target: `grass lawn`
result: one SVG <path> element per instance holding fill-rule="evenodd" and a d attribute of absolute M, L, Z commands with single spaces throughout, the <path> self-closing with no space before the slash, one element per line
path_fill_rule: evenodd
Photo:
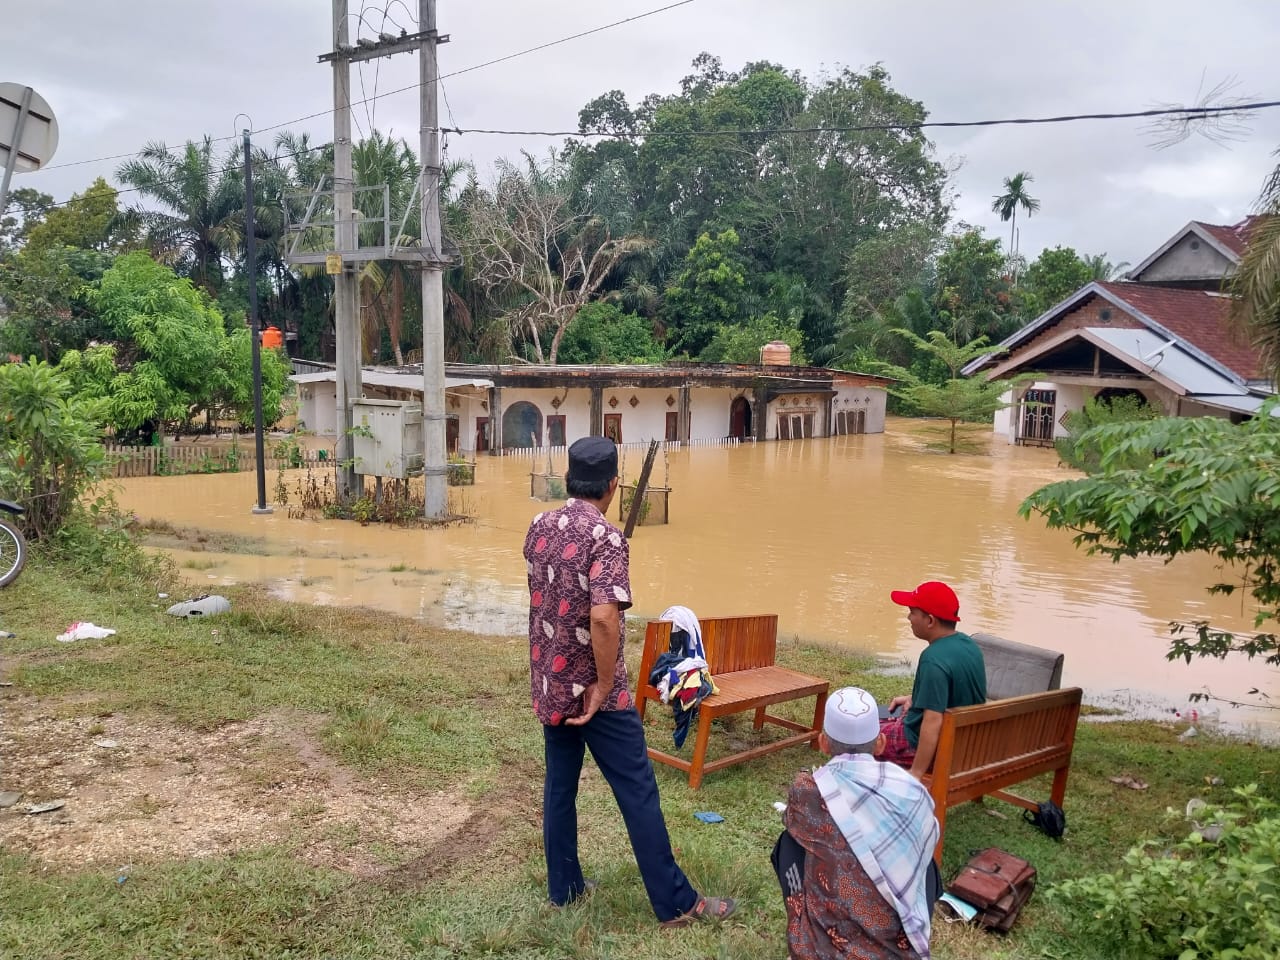
<path fill-rule="evenodd" d="M 670 767 L 657 769 L 664 807 L 679 861 L 700 890 L 739 897 L 740 913 L 726 925 L 658 934 L 615 805 L 596 769 L 588 762 L 579 803 L 584 869 L 602 883 L 596 894 L 562 911 L 546 905 L 540 829 L 541 735 L 530 708 L 526 640 L 451 633 L 378 612 L 280 603 L 249 589 L 232 590 L 233 612 L 205 622 L 165 617 L 153 584 L 78 574 L 65 565 L 37 562 L 0 595 L 0 626 L 19 635 L 3 642 L 0 790 L 22 791 L 22 802 L 0 814 L 0 955 L 29 958 L 365 958 L 452 957 L 784 958 L 783 905 L 767 858 L 781 825 L 771 802 L 782 798 L 796 769 L 819 762 L 816 753 L 795 749 L 710 775 L 696 794 Z M 1280 797 L 1280 761 L 1274 749 L 1205 737 L 1180 743 L 1175 729 L 1149 724 L 1082 724 L 1067 796 L 1068 838 L 1052 843 L 1000 802 L 965 807 L 949 815 L 944 872 L 949 873 L 978 848 L 997 844 L 1038 866 L 1041 888 L 1009 937 L 999 938 L 937 922 L 934 955 L 943 958 L 1111 957 L 1105 945 L 1079 941 L 1043 893 L 1057 880 L 1111 869 L 1129 845 L 1147 836 L 1185 833 L 1186 825 L 1166 814 L 1196 796 L 1225 799 L 1233 786 L 1257 781 L 1266 795 Z M 873 674 L 869 662 L 784 640 L 778 658 L 790 667 L 865 686 L 881 697 L 903 691 L 908 680 Z M 118 629 L 110 640 L 58 644 L 52 638 L 77 618 Z M 723 752 L 758 737 L 747 714 L 715 733 L 712 749 Z M 669 745 L 670 720 L 660 711 L 651 716 L 650 743 Z M 1150 787 L 1139 792 L 1109 782 L 1120 773 L 1142 778 Z M 61 810 L 27 817 L 27 804 L 64 799 Z M 627 648 L 634 676 L 641 631 L 635 622 Z M 706 826 L 692 815 L 714 809 L 725 822 Z M 1047 798 L 1044 784 L 1025 788 Z"/>

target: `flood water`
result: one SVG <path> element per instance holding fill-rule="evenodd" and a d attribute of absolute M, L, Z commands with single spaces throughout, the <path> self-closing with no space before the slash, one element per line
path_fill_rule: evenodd
<path fill-rule="evenodd" d="M 1065 652 L 1064 684 L 1083 686 L 1090 701 L 1130 707 L 1146 715 L 1186 703 L 1189 692 L 1207 689 L 1221 697 L 1240 698 L 1255 685 L 1280 703 L 1280 670 L 1241 660 L 1166 662 L 1169 620 L 1205 618 L 1222 627 L 1247 631 L 1253 623 L 1240 598 L 1210 597 L 1204 588 L 1218 576 L 1210 559 L 1108 561 L 1076 551 L 1068 534 L 1016 516 L 1023 497 L 1046 483 L 1073 477 L 1051 450 L 1016 448 L 982 434 L 981 453 L 952 456 L 927 450 L 917 422 L 890 419 L 887 434 L 673 451 L 655 462 L 654 484 L 669 476 L 671 524 L 639 527 L 632 541 L 633 614 L 644 618 L 679 602 L 706 616 L 777 612 L 780 634 L 913 661 L 921 647 L 887 593 L 935 578 L 952 583 L 961 600 L 962 627 Z M 529 500 L 529 471 L 545 469 L 545 459 L 480 457 L 475 486 L 450 489 L 452 506 L 476 520 L 444 529 L 398 529 L 345 522 L 252 516 L 253 473 L 121 480 L 119 504 L 141 517 L 253 540 L 253 553 L 168 550 L 190 580 L 208 590 L 237 582 L 264 582 L 280 598 L 310 603 L 371 606 L 453 628 L 518 636 L 525 629 L 527 597 L 520 551 L 528 521 L 548 505 Z M 1217 705 L 1223 724 L 1274 739 L 1280 732 L 1274 712 Z M 628 451 L 624 469 L 631 478 L 639 472 L 641 453 Z"/>

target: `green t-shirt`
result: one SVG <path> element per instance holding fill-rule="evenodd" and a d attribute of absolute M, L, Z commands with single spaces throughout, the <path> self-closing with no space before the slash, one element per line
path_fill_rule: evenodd
<path fill-rule="evenodd" d="M 912 703 L 904 719 L 904 728 L 907 738 L 913 747 L 918 746 L 920 729 L 925 709 L 942 712 L 949 708 L 976 705 L 986 701 L 986 670 L 981 650 L 966 633 L 957 632 L 930 643 L 921 654 L 912 689 Z"/>

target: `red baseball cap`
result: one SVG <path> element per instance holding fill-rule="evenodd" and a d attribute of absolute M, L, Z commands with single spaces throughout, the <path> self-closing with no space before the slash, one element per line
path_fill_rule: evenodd
<path fill-rule="evenodd" d="M 894 603 L 908 607 L 915 607 L 941 620 L 960 621 L 958 599 L 954 591 L 944 583 L 936 581 L 929 581 L 920 584 L 914 591 L 891 591 L 891 598 Z"/>

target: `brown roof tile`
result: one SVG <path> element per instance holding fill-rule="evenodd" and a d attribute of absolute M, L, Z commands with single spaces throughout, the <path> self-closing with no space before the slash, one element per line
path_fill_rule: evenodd
<path fill-rule="evenodd" d="M 1196 221 L 1197 225 L 1205 230 L 1226 248 L 1238 256 L 1242 256 L 1247 246 L 1250 234 L 1258 217 L 1250 216 L 1233 225 L 1218 225 Z"/>
<path fill-rule="evenodd" d="M 1258 352 L 1234 327 L 1229 316 L 1231 303 L 1228 297 L 1197 290 L 1176 289 L 1135 282 L 1100 282 L 1100 286 L 1187 343 L 1194 346 L 1246 380 L 1264 379 Z"/>

